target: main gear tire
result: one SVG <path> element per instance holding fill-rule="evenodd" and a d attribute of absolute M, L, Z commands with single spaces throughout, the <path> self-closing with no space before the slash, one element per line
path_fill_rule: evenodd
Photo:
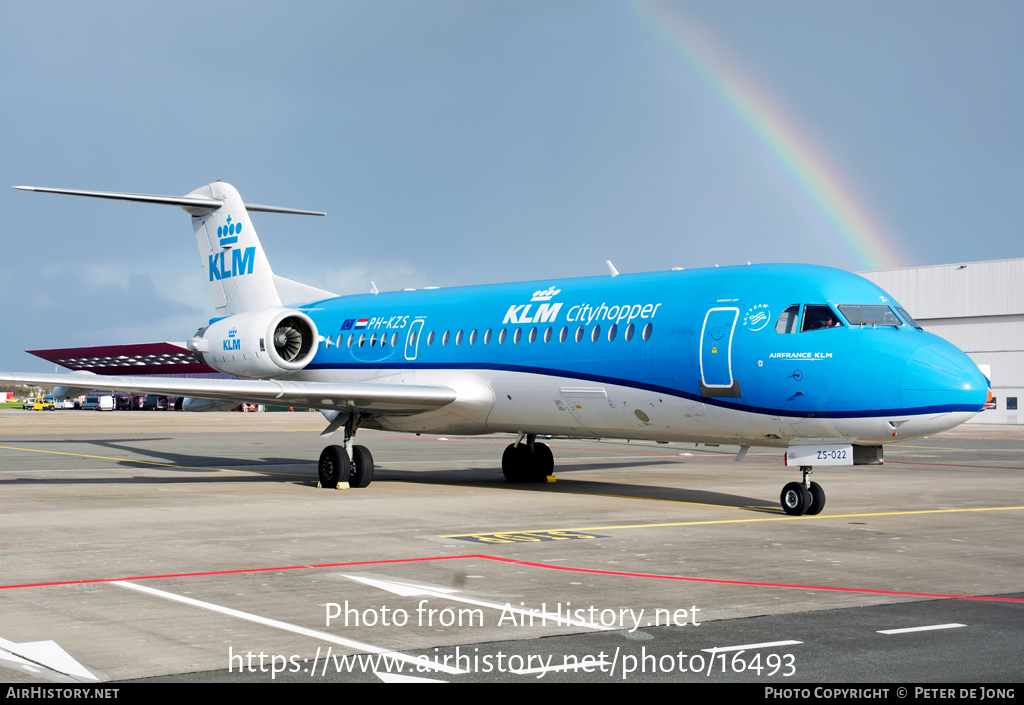
<path fill-rule="evenodd" d="M 349 478 L 350 487 L 355 488 L 365 488 L 372 482 L 374 471 L 374 464 L 372 456 L 369 450 L 365 446 L 357 445 L 352 447 L 353 455 L 353 461 L 351 471 Z"/>
<path fill-rule="evenodd" d="M 507 481 L 511 483 L 522 483 L 531 481 L 532 455 L 527 444 L 510 444 L 505 450 L 502 457 L 502 472 Z"/>
<path fill-rule="evenodd" d="M 318 465 L 318 473 L 321 487 L 327 489 L 335 489 L 339 483 L 348 481 L 351 469 L 349 460 L 344 448 L 336 445 L 326 446 L 321 454 Z"/>

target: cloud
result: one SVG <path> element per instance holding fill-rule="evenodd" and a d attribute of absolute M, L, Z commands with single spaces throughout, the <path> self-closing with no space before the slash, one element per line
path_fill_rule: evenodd
<path fill-rule="evenodd" d="M 326 289 L 340 295 L 369 293 L 371 281 L 375 283 L 379 291 L 392 291 L 407 288 L 422 288 L 426 286 L 439 286 L 439 282 L 431 281 L 427 275 L 415 267 L 403 262 L 378 261 L 369 263 L 360 263 L 336 270 L 328 270 L 323 274 L 320 282 L 306 282 Z"/>
<path fill-rule="evenodd" d="M 52 267 L 45 274 L 39 273 L 21 276 L 0 283 L 4 304 L 0 317 L 0 323 L 8 341 L 0 361 L 3 369 L 26 369 L 27 358 L 19 352 L 24 350 L 109 344 L 135 343 L 187 339 L 208 317 L 206 312 L 190 304 L 168 299 L 159 284 L 160 276 L 102 266 L 88 266 L 77 270 L 66 266 Z"/>

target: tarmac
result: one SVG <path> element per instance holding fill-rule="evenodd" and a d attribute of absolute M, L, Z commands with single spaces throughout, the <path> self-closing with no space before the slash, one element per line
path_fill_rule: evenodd
<path fill-rule="evenodd" d="M 0 681 L 9 683 L 180 682 L 392 682 L 412 679 L 460 682 L 745 682 L 784 688 L 801 683 L 1012 683 L 1020 679 L 1024 618 L 1024 427 L 972 425 L 886 447 L 886 465 L 822 468 L 813 474 L 828 496 L 821 516 L 789 517 L 779 507 L 780 488 L 800 474 L 783 466 L 782 450 L 754 449 L 737 463 L 735 447 L 551 438 L 557 482 L 515 485 L 504 482 L 499 463 L 510 436 L 446 437 L 359 431 L 376 462 L 374 482 L 366 489 L 319 490 L 316 471 L 325 420 L 317 413 L 35 412 L 0 410 Z"/>

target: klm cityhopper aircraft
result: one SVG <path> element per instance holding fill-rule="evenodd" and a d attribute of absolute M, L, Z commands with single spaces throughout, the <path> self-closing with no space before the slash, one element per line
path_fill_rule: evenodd
<path fill-rule="evenodd" d="M 616 275 L 470 287 L 378 293 L 342 297 L 274 275 L 249 217 L 249 211 L 325 215 L 320 213 L 243 203 L 235 188 L 218 181 L 182 197 L 20 187 L 25 190 L 174 205 L 189 212 L 217 315 L 187 345 L 209 367 L 243 379 L 193 379 L 103 376 L 103 388 L 185 396 L 186 411 L 229 408 L 243 402 L 318 408 L 330 422 L 323 434 L 344 430 L 343 446 L 329 445 L 319 457 L 321 487 L 366 487 L 373 478 L 373 456 L 353 441 L 359 427 L 418 433 L 475 434 L 505 432 L 517 434 L 502 456 L 502 472 L 511 483 L 551 480 L 555 459 L 538 435 L 738 444 L 741 458 L 751 445 L 785 448 L 785 464 L 802 469 L 802 480 L 784 485 L 781 506 L 789 515 L 818 514 L 826 502 L 821 486 L 807 478 L 814 466 L 881 464 L 884 443 L 933 434 L 964 422 L 980 411 L 989 396 L 987 379 L 962 351 L 921 328 L 884 290 L 855 274 L 818 266 L 777 264 Z M 54 398 L 85 394 L 91 382 L 78 375 L 0 373 L 0 380 L 56 386 Z"/>

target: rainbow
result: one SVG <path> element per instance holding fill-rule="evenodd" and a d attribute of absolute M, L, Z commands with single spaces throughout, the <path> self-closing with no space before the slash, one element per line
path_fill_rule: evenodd
<path fill-rule="evenodd" d="M 712 39 L 709 33 L 676 10 L 657 0 L 627 0 L 635 16 L 652 29 L 684 60 L 753 135 L 805 199 L 808 205 L 824 222 L 828 233 L 843 258 L 853 257 L 859 269 L 887 269 L 901 266 L 906 260 L 898 246 L 822 152 L 771 97 L 764 93 L 749 76 Z"/>

